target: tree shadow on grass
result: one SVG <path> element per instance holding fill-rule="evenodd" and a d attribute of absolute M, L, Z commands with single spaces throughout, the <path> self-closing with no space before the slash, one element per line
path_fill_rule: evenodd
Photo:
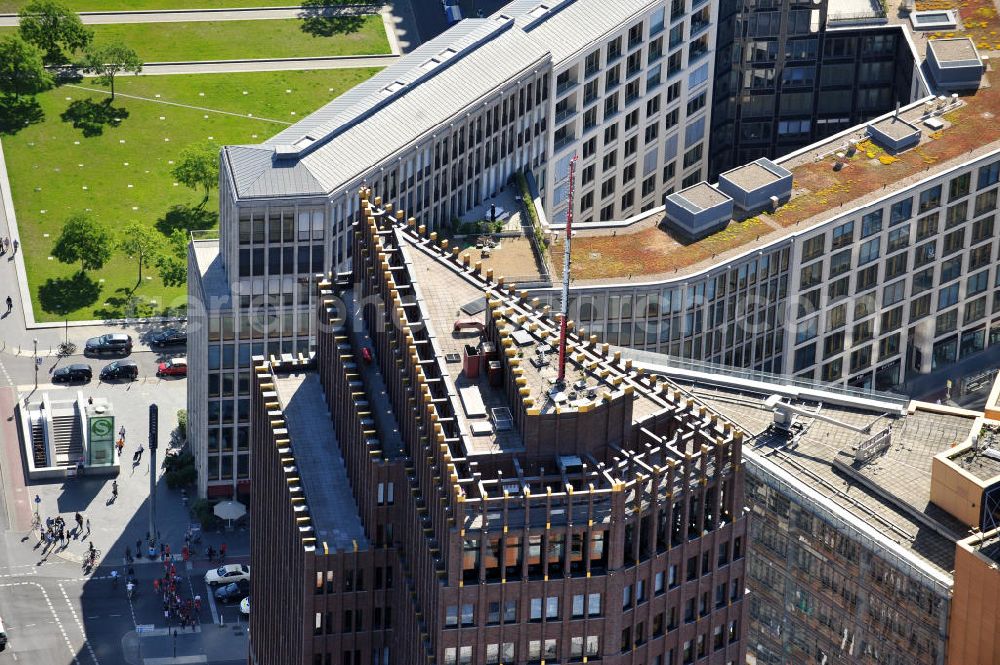
<path fill-rule="evenodd" d="M 72 101 L 61 115 L 62 121 L 72 123 L 73 127 L 82 131 L 83 136 L 90 137 L 102 135 L 106 126 L 113 127 L 118 127 L 124 119 L 129 118 L 129 112 L 123 107 L 115 107 L 111 105 L 110 99 L 99 102 L 95 102 L 90 99 Z"/>
<path fill-rule="evenodd" d="M 174 205 L 156 223 L 156 228 L 162 233 L 167 236 L 179 229 L 188 232 L 196 230 L 203 230 L 213 228 L 218 222 L 218 213 L 207 209 L 201 206 Z"/>
<path fill-rule="evenodd" d="M 156 308 L 146 297 L 134 294 L 132 289 L 123 287 L 115 290 L 115 296 L 109 296 L 106 300 L 106 305 L 94 311 L 97 317 L 103 319 L 140 318 L 149 317 L 156 314 Z"/>
<path fill-rule="evenodd" d="M 16 99 L 9 97 L 1 97 L 0 102 L 0 135 L 13 135 L 27 126 L 44 121 L 44 112 L 34 97 L 23 97 Z"/>
<path fill-rule="evenodd" d="M 356 32 L 362 28 L 365 22 L 366 15 L 371 14 L 378 5 L 368 2 L 368 6 L 341 6 L 337 6 L 337 0 L 303 0 L 299 16 L 302 20 L 301 31 L 316 37 L 328 37 Z M 366 5 L 365 1 L 361 0 L 357 5 Z"/>
<path fill-rule="evenodd" d="M 50 278 L 39 287 L 38 298 L 43 311 L 63 316 L 92 304 L 98 300 L 101 290 L 101 284 L 82 271 L 68 277 Z"/>

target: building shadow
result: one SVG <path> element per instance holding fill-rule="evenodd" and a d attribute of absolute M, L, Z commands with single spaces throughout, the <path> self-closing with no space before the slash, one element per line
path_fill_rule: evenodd
<path fill-rule="evenodd" d="M 102 136 L 106 127 L 118 127 L 123 121 L 129 117 L 129 112 L 123 107 L 112 106 L 110 98 L 96 103 L 91 99 L 85 99 L 72 101 L 60 117 L 65 122 L 71 123 L 74 128 L 81 130 L 84 137 Z"/>

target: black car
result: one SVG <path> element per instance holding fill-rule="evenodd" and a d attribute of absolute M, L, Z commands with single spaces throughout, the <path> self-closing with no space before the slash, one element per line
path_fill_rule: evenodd
<path fill-rule="evenodd" d="M 184 331 L 172 328 L 169 328 L 153 334 L 149 337 L 149 342 L 151 346 L 161 347 L 186 345 L 187 337 Z"/>
<path fill-rule="evenodd" d="M 139 371 L 137 363 L 129 360 L 121 360 L 110 363 L 103 368 L 100 374 L 100 379 L 104 381 L 116 379 L 122 379 L 133 380 L 137 378 Z"/>
<path fill-rule="evenodd" d="M 51 379 L 53 383 L 88 382 L 92 379 L 92 370 L 90 366 L 85 364 L 73 364 L 56 369 L 53 373 Z"/>
<path fill-rule="evenodd" d="M 131 353 L 133 344 L 131 336 L 123 333 L 111 333 L 88 339 L 85 345 L 85 354 L 122 354 L 126 355 Z"/>
<path fill-rule="evenodd" d="M 218 601 L 222 603 L 227 604 L 238 602 L 244 598 L 249 594 L 249 583 L 243 579 L 243 581 L 231 583 L 215 590 L 215 596 Z"/>

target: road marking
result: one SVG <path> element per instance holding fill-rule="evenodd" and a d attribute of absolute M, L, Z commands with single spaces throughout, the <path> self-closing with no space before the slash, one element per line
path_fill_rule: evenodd
<path fill-rule="evenodd" d="M 73 646 L 69 639 L 65 629 L 55 610 L 46 590 L 40 583 L 34 582 L 15 582 L 17 583 L 0 584 L 0 588 L 27 585 L 31 585 L 37 587 L 41 592 L 48 608 L 52 614 L 56 624 L 62 635 L 67 647 L 70 652 L 74 664 L 80 665 L 77 655 L 77 651 Z"/>
<path fill-rule="evenodd" d="M 94 665 L 100 665 L 90 641 L 88 640 L 86 632 L 82 623 L 61 581 L 58 585 L 74 619 L 78 626 L 84 639 L 84 646 L 86 647 Z"/>
<path fill-rule="evenodd" d="M 216 605 L 213 591 L 212 587 L 208 586 L 208 600 L 212 615 L 214 624 L 218 625 L 220 621 L 218 611 Z"/>

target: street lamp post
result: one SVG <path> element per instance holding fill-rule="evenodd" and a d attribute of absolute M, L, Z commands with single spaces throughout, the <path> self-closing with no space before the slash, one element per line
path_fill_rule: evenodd
<path fill-rule="evenodd" d="M 39 364 L 38 360 L 38 349 L 37 345 L 38 341 L 37 338 L 33 338 L 34 352 L 34 378 L 35 376 L 34 387 L 36 391 L 38 387 L 38 368 Z"/>

